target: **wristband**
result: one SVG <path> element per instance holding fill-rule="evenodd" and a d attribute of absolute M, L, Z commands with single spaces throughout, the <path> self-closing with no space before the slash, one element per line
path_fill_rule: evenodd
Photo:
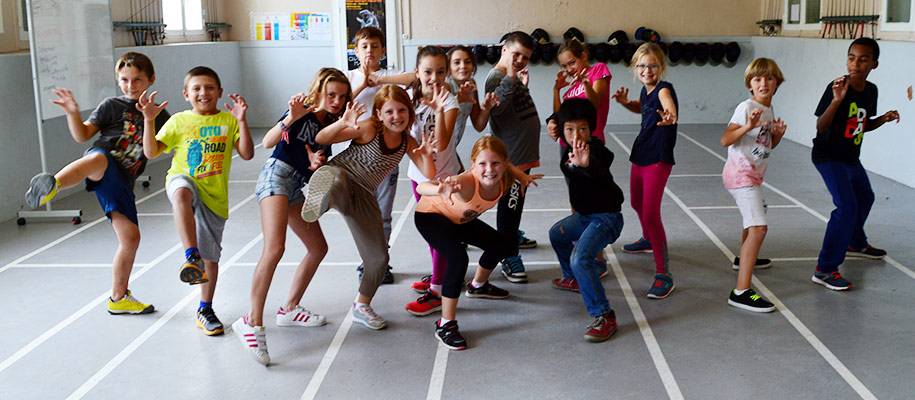
<path fill-rule="evenodd" d="M 281 139 L 282 140 L 288 144 L 289 142 L 289 131 L 288 127 L 284 124 L 282 120 L 279 122 L 282 134 Z"/>

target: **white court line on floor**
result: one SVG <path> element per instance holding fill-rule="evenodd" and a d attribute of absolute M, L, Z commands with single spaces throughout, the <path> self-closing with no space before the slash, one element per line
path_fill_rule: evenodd
<path fill-rule="evenodd" d="M 877 399 L 864 385 L 828 348 L 824 343 L 817 338 L 815 334 L 793 314 L 788 307 L 754 275 L 751 282 L 758 288 L 769 301 L 776 305 L 776 312 L 780 312 L 796 330 L 853 389 L 864 399 Z M 684 204 L 681 199 L 672 192 L 669 188 L 665 188 L 665 193 L 682 209 L 729 260 L 733 260 L 735 256 L 703 221 Z M 628 154 L 630 149 L 611 133 L 611 135 Z"/>
<path fill-rule="evenodd" d="M 544 176 L 541 178 L 539 179 L 564 179 L 564 176 L 560 176 L 562 175 L 558 176 Z M 409 178 L 399 178 L 398 181 L 413 181 Z"/>
<path fill-rule="evenodd" d="M 73 264 L 61 263 L 37 263 L 31 264 L 20 264 L 12 266 L 12 268 L 112 268 L 112 263 L 77 263 Z M 133 267 L 145 267 L 147 264 L 134 263 Z"/>
<path fill-rule="evenodd" d="M 352 325 L 352 307 L 350 304 L 344 314 L 343 320 L 340 325 L 333 339 L 301 397 L 302 400 L 310 400 L 314 399 L 337 355 Z M 416 203 L 415 197 L 410 196 L 408 201 L 396 223 L 392 230 L 388 246 L 393 247 L 402 230 L 410 211 L 415 207 Z"/>
<path fill-rule="evenodd" d="M 803 209 L 818 219 L 825 223 L 828 222 L 828 218 L 808 206 L 800 201 L 781 190 L 773 186 L 767 182 L 763 182 L 762 186 L 769 189 Z M 915 271 L 892 258 L 888 256 L 883 259 L 898 270 L 913 279 L 915 279 Z M 678 132 L 679 135 L 685 138 L 697 146 L 703 149 L 725 163 L 726 159 L 698 141 L 682 132 Z"/>
<path fill-rule="evenodd" d="M 605 254 L 612 268 L 635 321 L 638 325 L 639 329 L 652 360 L 670 399 L 682 399 L 684 398 L 660 347 L 647 319 L 638 302 L 632 290 L 628 280 L 611 246 L 607 246 L 605 250 Z"/>
<path fill-rule="evenodd" d="M 450 350 L 437 340 L 437 349 L 426 398 L 428 400 L 440 400 L 442 396 L 445 374 L 446 373 L 448 357 Z"/>
<path fill-rule="evenodd" d="M 12 355 L 0 363 L 0 373 L 59 332 L 109 298 L 110 294 L 110 290 L 106 290 L 97 297 L 56 325 L 46 331 L 41 335 Z M 141 269 L 130 276 L 129 282 L 133 282 L 147 272 L 156 265 L 183 247 L 181 243 L 179 242 Z M 238 204 L 229 210 L 230 215 L 235 211 L 251 200 L 255 198 L 254 193 L 243 200 Z M 151 195 L 150 196 L 157 194 L 164 191 L 164 189 Z"/>
<path fill-rule="evenodd" d="M 322 261 L 319 266 L 357 266 L 361 264 L 361 261 L 347 262 L 332 262 Z M 279 267 L 294 267 L 299 265 L 299 262 L 281 262 L 276 265 Z M 250 261 L 245 263 L 235 263 L 234 265 L 237 267 L 254 267 L 258 264 Z"/>
<path fill-rule="evenodd" d="M 188 305 L 195 297 L 199 296 L 200 290 L 198 287 L 193 287 L 184 298 L 177 303 L 164 315 L 144 331 L 83 384 L 72 393 L 67 399 L 80 399 L 84 396 L 102 380 L 106 377 L 176 315 L 180 310 L 186 310 Z M 231 269 L 235 261 L 245 254 L 255 245 L 263 239 L 263 233 L 260 233 L 234 254 L 225 265 L 220 266 L 220 274 L 223 275 Z M 252 194 L 249 199 L 255 197 Z"/>
<path fill-rule="evenodd" d="M 714 177 L 719 178 L 723 175 L 719 174 L 672 174 L 668 177 L 673 178 L 683 178 L 704 177 Z"/>
<path fill-rule="evenodd" d="M 715 210 L 734 209 L 738 209 L 738 206 L 692 206 L 688 209 L 695 210 Z M 767 208 L 776 209 L 785 209 L 800 208 L 799 206 L 795 205 L 768 205 Z"/>

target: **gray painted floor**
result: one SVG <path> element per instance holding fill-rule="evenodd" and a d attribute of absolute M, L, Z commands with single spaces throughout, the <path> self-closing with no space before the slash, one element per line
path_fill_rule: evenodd
<path fill-rule="evenodd" d="M 719 178 L 726 152 L 718 143 L 723 125 L 682 125 L 676 152 L 677 161 L 662 208 L 677 290 L 664 301 L 645 298 L 654 272 L 652 256 L 623 254 L 619 247 L 640 237 L 638 220 L 628 203 L 624 206 L 625 228 L 619 241 L 606 250 L 614 267 L 604 284 L 621 328 L 607 343 L 589 344 L 581 338 L 590 319 L 578 294 L 551 289 L 549 280 L 559 275 L 546 230 L 568 212 L 567 192 L 557 167 L 558 152 L 545 134 L 541 139 L 543 181 L 529 192 L 521 228 L 541 246 L 522 252 L 532 283 L 518 286 L 494 275 L 493 283 L 512 292 L 509 300 L 460 299 L 459 322 L 471 348 L 453 353 L 438 347 L 433 335 L 433 316 L 418 319 L 402 309 L 417 296 L 408 285 L 430 271 L 427 247 L 413 226 L 409 180 L 399 182 L 394 224 L 403 223 L 390 250 L 397 283 L 381 287 L 372 305 L 390 324 L 380 332 L 350 325 L 348 311 L 357 289 L 355 246 L 339 215 L 329 214 L 321 220 L 331 248 L 301 304 L 326 316 L 330 324 L 317 328 L 277 328 L 271 316 L 267 318 L 268 345 L 274 362 L 268 369 L 255 363 L 231 334 L 207 338 L 193 323 L 199 291 L 178 281 L 176 272 L 181 256 L 168 202 L 162 190 L 166 162 L 151 165 L 152 187 L 138 190 L 142 239 L 130 288 L 139 299 L 155 304 L 158 312 L 142 316 L 111 316 L 104 310 L 111 283 L 110 260 L 117 242 L 92 195 L 84 192 L 55 203 L 55 209 L 82 208 L 83 224 L 32 221 L 23 227 L 10 220 L 0 224 L 0 328 L 0 397 L 7 399 L 50 398 L 307 398 L 330 399 L 371 398 L 634 398 L 909 399 L 915 391 L 912 367 L 915 314 L 913 310 L 915 218 L 910 208 L 915 190 L 871 174 L 877 200 L 866 227 L 871 243 L 888 250 L 891 258 L 881 261 L 849 259 L 840 271 L 856 285 L 850 292 L 833 292 L 809 282 L 832 202 L 804 147 L 787 141 L 773 152 L 764 191 L 769 207 L 769 231 L 761 255 L 776 259 L 773 268 L 757 272 L 754 286 L 780 308 L 777 313 L 758 315 L 727 306 L 726 296 L 737 280 L 729 261 L 739 249 L 740 216 Z M 247 311 L 251 274 L 261 252 L 259 210 L 251 192 L 267 152 L 259 148 L 255 160 L 233 162 L 230 206 L 234 209 L 226 227 L 223 260 L 214 307 L 226 326 Z M 607 145 L 617 155 L 613 173 L 628 198 L 629 165 L 625 149 L 635 137 L 636 126 L 612 126 Z M 294 266 L 304 254 L 304 246 L 291 240 L 267 301 L 267 315 L 284 301 Z M 473 138 L 468 137 L 459 152 L 466 157 Z M 487 212 L 482 219 L 494 225 L 495 212 Z M 480 254 L 471 247 L 471 260 Z"/>

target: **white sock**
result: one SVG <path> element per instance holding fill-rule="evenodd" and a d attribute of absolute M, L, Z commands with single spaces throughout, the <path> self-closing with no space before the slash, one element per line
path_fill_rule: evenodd
<path fill-rule="evenodd" d="M 739 289 L 734 289 L 734 291 L 735 295 L 739 296 L 746 292 L 749 289 L 737 290 Z"/>
<path fill-rule="evenodd" d="M 431 290 L 437 294 L 441 294 L 442 292 L 442 285 L 431 284 L 430 286 L 430 290 Z"/>
<path fill-rule="evenodd" d="M 486 282 L 478 282 L 475 280 L 474 279 L 471 283 L 471 285 L 475 288 L 479 288 L 483 286 Z"/>
<path fill-rule="evenodd" d="M 452 320 L 447 319 L 443 318 L 442 317 L 439 321 L 439 327 L 440 327 L 452 321 Z"/>
<path fill-rule="evenodd" d="M 366 303 L 354 302 L 354 309 L 357 309 L 364 306 L 368 306 L 369 304 Z"/>

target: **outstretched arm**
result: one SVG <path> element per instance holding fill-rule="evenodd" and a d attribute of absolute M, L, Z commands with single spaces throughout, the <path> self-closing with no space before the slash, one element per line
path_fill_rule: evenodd
<path fill-rule="evenodd" d="M 235 144 L 235 148 L 241 158 L 245 160 L 251 160 L 254 155 L 254 145 L 246 119 L 247 104 L 242 96 L 237 94 L 228 95 L 232 101 L 233 105 L 231 107 L 228 103 L 224 104 L 228 111 L 236 118 L 239 129 L 239 135 Z"/>
<path fill-rule="evenodd" d="M 676 124 L 678 119 L 677 114 L 678 111 L 675 103 L 669 89 L 665 88 L 661 88 L 658 94 L 658 97 L 662 106 L 662 110 L 658 110 L 662 120 L 658 122 L 657 126 L 671 125 Z"/>
<path fill-rule="evenodd" d="M 315 142 L 319 144 L 329 145 L 335 143 L 356 139 L 360 142 L 365 142 L 364 137 L 373 132 L 370 132 L 371 118 L 362 122 L 357 122 L 359 116 L 365 113 L 364 106 L 360 103 L 347 103 L 345 112 L 342 117 L 333 123 L 322 129 L 315 137 Z"/>
<path fill-rule="evenodd" d="M 144 124 L 143 145 L 144 155 L 149 159 L 153 159 L 159 156 L 166 148 L 165 144 L 156 140 L 156 133 L 155 121 L 156 117 L 165 107 L 168 103 L 168 101 L 163 102 L 162 104 L 157 106 L 154 102 L 154 98 L 158 92 L 152 92 L 147 98 L 147 93 L 145 90 L 140 96 L 136 108 L 144 115 Z"/>
<path fill-rule="evenodd" d="M 627 97 L 630 90 L 621 86 L 612 97 L 614 99 L 625 108 L 630 111 L 634 113 L 641 114 L 641 105 L 640 101 L 636 100 L 628 100 Z"/>
<path fill-rule="evenodd" d="M 428 136 L 424 131 L 422 139 L 422 143 L 417 143 L 411 136 L 407 136 L 408 144 L 406 153 L 413 162 L 427 179 L 434 179 L 436 172 L 433 157 L 437 140 L 430 141 Z"/>
<path fill-rule="evenodd" d="M 68 127 L 72 137 L 79 143 L 85 142 L 92 138 L 99 130 L 98 126 L 87 121 L 82 121 L 79 111 L 79 107 L 70 90 L 61 88 L 53 91 L 58 98 L 57 100 L 51 100 L 51 102 L 61 107 L 66 112 Z"/>

